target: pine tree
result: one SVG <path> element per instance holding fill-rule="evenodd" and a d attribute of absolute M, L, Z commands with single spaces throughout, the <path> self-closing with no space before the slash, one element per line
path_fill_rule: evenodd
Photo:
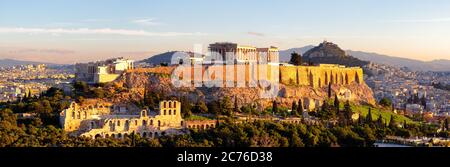
<path fill-rule="evenodd" d="M 278 112 L 278 105 L 276 101 L 274 99 L 272 109 L 272 113 L 274 114 Z"/>
<path fill-rule="evenodd" d="M 238 105 L 237 96 L 235 96 L 234 99 L 234 112 L 236 112 L 236 113 L 240 111 Z"/>
<path fill-rule="evenodd" d="M 339 102 L 337 94 L 335 94 L 334 106 L 336 110 L 336 113 L 339 113 Z"/>
<path fill-rule="evenodd" d="M 302 59 L 301 55 L 295 52 L 294 51 L 291 55 L 290 64 L 292 64 L 298 66 L 302 64 Z"/>
<path fill-rule="evenodd" d="M 303 115 L 304 107 L 301 97 L 298 102 L 297 111 L 297 115 L 298 113 L 300 117 L 301 116 Z"/>
<path fill-rule="evenodd" d="M 364 123 L 363 118 L 362 120 L 362 116 L 363 115 L 359 114 L 358 119 L 358 123 L 359 125 L 363 125 Z"/>
<path fill-rule="evenodd" d="M 383 126 L 383 119 L 381 114 L 380 114 L 377 121 L 377 125 L 381 127 Z"/>
<path fill-rule="evenodd" d="M 292 115 L 297 116 L 298 115 L 297 110 L 298 106 L 297 108 L 297 104 L 295 100 L 294 102 L 293 100 L 291 110 L 292 114 L 291 112 Z"/>
<path fill-rule="evenodd" d="M 369 108 L 368 114 L 366 116 L 366 121 L 364 122 L 368 123 L 372 123 L 373 119 L 372 118 L 371 108 Z"/>
<path fill-rule="evenodd" d="M 449 124 L 448 120 L 450 119 L 446 118 L 444 122 L 444 130 L 448 130 Z"/>
<path fill-rule="evenodd" d="M 396 125 L 394 118 L 394 117 L 395 116 L 391 115 L 389 123 L 389 128 L 394 128 Z"/>
<path fill-rule="evenodd" d="M 353 112 L 350 105 L 349 100 L 347 100 L 344 106 L 344 110 L 345 118 L 348 122 L 352 122 L 352 118 Z"/>

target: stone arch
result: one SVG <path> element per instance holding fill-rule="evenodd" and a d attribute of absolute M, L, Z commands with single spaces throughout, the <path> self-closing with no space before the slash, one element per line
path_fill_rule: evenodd
<path fill-rule="evenodd" d="M 123 137 L 126 138 L 128 138 L 129 134 L 128 136 L 128 133 L 124 133 Z"/>
<path fill-rule="evenodd" d="M 147 126 L 147 120 L 142 120 L 142 124 L 143 126 Z"/>
<path fill-rule="evenodd" d="M 73 111 L 71 115 L 72 119 L 76 119 L 75 115 L 76 117 L 76 115 L 74 111 Z"/>
<path fill-rule="evenodd" d="M 166 108 L 166 101 L 164 101 L 163 104 L 163 108 Z"/>
<path fill-rule="evenodd" d="M 126 120 L 125 123 L 124 130 L 127 131 L 129 130 L 130 122 L 130 120 Z"/>
<path fill-rule="evenodd" d="M 153 120 L 151 118 L 150 123 L 150 125 L 153 126 Z"/>
<path fill-rule="evenodd" d="M 169 108 L 172 108 L 172 102 L 170 100 L 169 102 L 168 105 L 169 103 Z"/>
<path fill-rule="evenodd" d="M 155 132 L 154 135 L 154 137 L 159 137 L 159 136 L 158 132 Z"/>
<path fill-rule="evenodd" d="M 96 134 L 95 137 L 95 139 L 101 138 L 102 137 L 101 134 Z"/>
<path fill-rule="evenodd" d="M 117 126 L 121 127 L 119 126 L 121 126 L 121 121 L 119 120 L 117 120 Z"/>
<path fill-rule="evenodd" d="M 175 100 L 173 103 L 174 108 L 178 107 L 177 106 L 177 102 Z"/>
<path fill-rule="evenodd" d="M 110 132 L 111 131 L 115 131 L 115 125 L 113 121 L 109 121 Z"/>
<path fill-rule="evenodd" d="M 207 123 L 206 128 L 207 129 L 209 129 L 209 125 Z"/>
<path fill-rule="evenodd" d="M 172 110 L 169 109 L 169 110 L 168 114 L 171 115 L 172 115 Z"/>
<path fill-rule="evenodd" d="M 105 138 L 109 138 L 110 137 L 108 133 L 107 135 L 106 133 Z"/>
<path fill-rule="evenodd" d="M 145 132 L 143 132 L 142 135 L 143 138 L 146 138 L 147 137 L 147 133 Z"/>
<path fill-rule="evenodd" d="M 329 83 L 328 79 L 328 75 L 326 71 L 325 74 L 325 84 L 328 85 L 329 84 L 328 81 Z"/>
<path fill-rule="evenodd" d="M 122 138 L 122 134 L 120 133 L 118 133 L 117 138 Z"/>
<path fill-rule="evenodd" d="M 83 119 L 87 119 L 87 112 L 85 110 L 83 113 Z"/>
<path fill-rule="evenodd" d="M 340 84 L 343 85 L 344 83 L 344 78 L 341 72 L 340 77 Z"/>
<path fill-rule="evenodd" d="M 163 115 L 166 115 L 166 110 L 163 110 Z"/>
<path fill-rule="evenodd" d="M 142 110 L 141 113 L 141 117 L 147 117 L 147 110 Z"/>
<path fill-rule="evenodd" d="M 116 137 L 115 134 L 111 134 L 111 138 L 115 138 Z"/>
<path fill-rule="evenodd" d="M 95 122 L 91 121 L 93 122 L 90 122 L 91 128 L 92 129 L 96 128 L 95 127 Z"/>
<path fill-rule="evenodd" d="M 151 137 L 149 138 L 153 137 L 153 133 L 151 132 L 150 131 L 148 136 Z"/>
<path fill-rule="evenodd" d="M 77 112 L 77 119 L 81 119 L 81 112 Z"/>
<path fill-rule="evenodd" d="M 162 126 L 161 125 L 161 121 L 159 119 L 158 121 L 158 127 Z"/>

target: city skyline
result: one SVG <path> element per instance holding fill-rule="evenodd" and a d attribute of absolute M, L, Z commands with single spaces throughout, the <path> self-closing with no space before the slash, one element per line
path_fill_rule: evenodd
<path fill-rule="evenodd" d="M 282 50 L 310 45 L 316 45 L 324 40 L 332 41 L 345 49 L 356 50 L 427 61 L 438 59 L 449 59 L 450 53 L 448 46 L 450 42 L 450 12 L 446 9 L 450 8 L 450 1 L 436 1 L 431 4 L 424 1 L 369 1 L 292 1 L 288 0 L 274 3 L 270 1 L 234 1 L 220 2 L 198 1 L 135 1 L 131 2 L 111 1 L 31 1 L 13 1 L 1 0 L 0 13 L 0 59 L 6 58 L 68 64 L 72 62 L 83 62 L 121 56 L 136 59 L 143 59 L 162 52 L 176 50 L 186 51 L 193 50 L 194 44 L 203 44 L 204 48 L 211 42 L 226 41 L 258 46 L 277 46 Z"/>

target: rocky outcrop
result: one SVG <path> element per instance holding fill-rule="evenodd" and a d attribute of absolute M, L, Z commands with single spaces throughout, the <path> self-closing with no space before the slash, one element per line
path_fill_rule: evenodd
<path fill-rule="evenodd" d="M 319 103 L 327 98 L 328 86 L 317 88 L 313 88 L 309 86 L 304 86 L 286 85 L 280 84 L 278 95 L 274 98 L 262 98 L 261 94 L 265 91 L 261 88 L 237 88 L 233 87 L 229 88 L 186 87 L 178 88 L 173 86 L 171 82 L 170 74 L 174 67 L 160 67 L 155 69 L 143 71 L 130 71 L 125 73 L 114 82 L 106 86 L 112 89 L 115 87 L 124 87 L 126 91 L 117 92 L 113 101 L 138 101 L 142 99 L 145 89 L 162 93 L 167 96 L 182 97 L 188 97 L 191 101 L 195 102 L 199 100 L 204 100 L 207 102 L 218 100 L 224 97 L 230 97 L 234 102 L 234 98 L 236 98 L 239 106 L 250 104 L 256 105 L 261 109 L 271 106 L 274 99 L 280 102 L 281 106 L 290 107 L 293 101 L 297 101 L 301 98 L 305 101 Z M 332 92 L 337 93 L 340 100 L 349 100 L 356 103 L 375 104 L 372 91 L 365 83 L 359 84 L 355 82 L 347 85 L 332 85 Z"/>

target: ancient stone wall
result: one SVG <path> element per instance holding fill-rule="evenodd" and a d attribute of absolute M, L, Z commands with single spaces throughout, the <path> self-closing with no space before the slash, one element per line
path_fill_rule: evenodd
<path fill-rule="evenodd" d="M 316 88 L 327 86 L 329 83 L 339 85 L 348 85 L 354 82 L 359 84 L 363 82 L 363 70 L 358 67 L 346 67 L 337 65 L 325 64 L 318 66 L 287 66 L 269 65 L 247 64 L 240 64 L 236 65 L 203 65 L 195 67 L 185 66 L 187 67 L 179 66 L 174 73 L 180 80 L 184 80 L 189 85 L 193 85 L 194 83 L 203 84 L 213 81 L 221 83 L 223 87 L 233 87 L 240 84 L 244 84 L 247 86 L 254 84 L 261 80 L 267 80 L 273 82 L 278 82 L 286 85 L 309 86 Z"/>

